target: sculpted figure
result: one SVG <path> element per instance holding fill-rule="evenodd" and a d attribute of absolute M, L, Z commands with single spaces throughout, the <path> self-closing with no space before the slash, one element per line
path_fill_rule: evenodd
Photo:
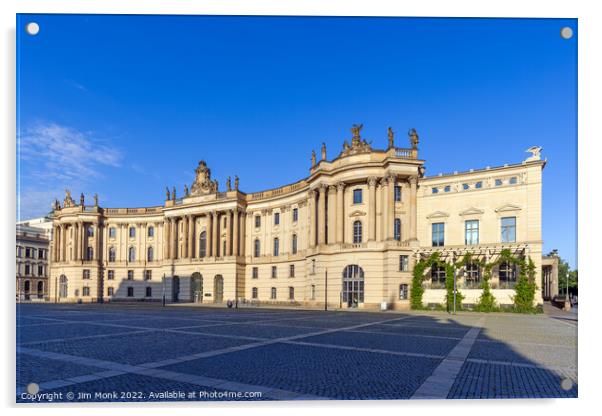
<path fill-rule="evenodd" d="M 172 188 L 172 200 L 175 201 L 176 199 L 176 189 L 174 185 Z"/>
<path fill-rule="evenodd" d="M 312 150 L 311 162 L 311 166 L 314 167 L 316 164 L 316 155 L 315 150 Z"/>
<path fill-rule="evenodd" d="M 227 178 L 226 185 L 226 187 L 228 192 L 232 190 L 231 187 L 231 179 L 229 175 Z"/>
<path fill-rule="evenodd" d="M 94 206 L 98 207 L 98 196 L 95 192 L 94 197 Z"/>
<path fill-rule="evenodd" d="M 321 148 L 321 160 L 326 160 L 326 146 L 324 142 L 323 141 Z"/>
<path fill-rule="evenodd" d="M 166 185 L 166 200 L 169 200 L 170 198 L 170 191 L 168 187 Z"/>
<path fill-rule="evenodd" d="M 189 196 L 189 190 L 186 184 L 184 186 L 184 192 L 185 196 Z"/>
<path fill-rule="evenodd" d="M 391 127 L 388 127 L 388 148 L 390 148 L 394 147 L 394 132 Z"/>
<path fill-rule="evenodd" d="M 417 148 L 419 141 L 419 137 L 416 130 L 413 128 L 411 128 L 408 133 L 410 140 L 410 142 L 412 149 L 417 149 Z"/>
<path fill-rule="evenodd" d="M 239 179 L 237 175 L 235 175 L 234 185 L 236 191 L 237 190 L 239 189 Z"/>

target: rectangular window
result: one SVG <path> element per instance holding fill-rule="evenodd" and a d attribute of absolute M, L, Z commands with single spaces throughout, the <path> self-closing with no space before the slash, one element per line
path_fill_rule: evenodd
<path fill-rule="evenodd" d="M 401 220 L 398 218 L 397 217 L 394 221 L 394 239 L 398 241 L 402 240 L 401 239 Z"/>
<path fill-rule="evenodd" d="M 149 238 L 150 237 L 154 237 L 154 227 L 150 226 L 152 227 L 149 227 L 147 233 Z"/>
<path fill-rule="evenodd" d="M 271 276 L 272 278 L 276 278 L 277 276 L 277 266 L 272 266 L 271 269 Z"/>
<path fill-rule="evenodd" d="M 448 193 L 449 192 L 451 191 L 451 186 L 448 185 L 444 187 L 444 192 Z"/>
<path fill-rule="evenodd" d="M 463 185 L 462 183 L 462 187 L 464 190 L 468 190 L 469 189 L 469 185 L 465 183 Z"/>
<path fill-rule="evenodd" d="M 395 202 L 401 202 L 402 198 L 401 186 L 395 186 L 394 189 L 394 198 Z"/>
<path fill-rule="evenodd" d="M 311 274 L 314 275 L 315 275 L 316 271 L 316 260 L 314 259 L 312 259 L 311 268 Z"/>
<path fill-rule="evenodd" d="M 501 186 L 502 184 L 502 180 L 500 179 L 495 179 L 495 186 Z"/>
<path fill-rule="evenodd" d="M 134 238 L 136 235 L 136 229 L 134 227 L 130 227 L 129 230 L 129 236 L 130 238 Z"/>
<path fill-rule="evenodd" d="M 432 246 L 435 247 L 444 246 L 444 223 L 433 223 L 432 226 Z"/>
<path fill-rule="evenodd" d="M 108 270 L 108 280 L 114 280 L 114 270 Z"/>
<path fill-rule="evenodd" d="M 517 177 L 511 177 L 509 181 L 510 184 L 517 184 Z"/>
<path fill-rule="evenodd" d="M 114 294 L 114 288 L 112 287 L 108 287 L 107 291 L 107 295 L 109 296 L 113 296 Z"/>
<path fill-rule="evenodd" d="M 258 289 L 257 287 L 253 287 L 252 290 L 252 299 L 257 299 L 258 297 Z"/>
<path fill-rule="evenodd" d="M 31 258 L 32 256 L 32 252 L 30 248 L 26 248 L 25 253 L 25 257 L 27 258 Z"/>
<path fill-rule="evenodd" d="M 277 212 L 278 213 L 274 213 L 274 225 L 279 225 L 280 219 L 280 214 Z"/>
<path fill-rule="evenodd" d="M 152 287 L 146 287 L 145 292 L 145 296 L 148 297 L 152 297 Z"/>
<path fill-rule="evenodd" d="M 134 278 L 134 271 L 132 270 L 128 270 L 127 273 L 127 279 L 129 280 L 133 280 Z"/>
<path fill-rule="evenodd" d="M 43 276 L 44 272 L 43 267 L 42 265 L 38 265 L 38 276 Z"/>
<path fill-rule="evenodd" d="M 259 228 L 261 225 L 261 216 L 257 215 L 255 217 L 255 228 Z"/>
<path fill-rule="evenodd" d="M 481 278 L 480 268 L 478 264 L 474 263 L 469 263 L 465 265 L 465 287 L 473 289 L 479 288 L 480 284 Z"/>
<path fill-rule="evenodd" d="M 406 284 L 400 284 L 399 289 L 399 299 L 402 300 L 407 300 L 408 298 L 408 285 Z"/>
<path fill-rule="evenodd" d="M 294 287 L 289 287 L 289 300 L 294 300 Z"/>
<path fill-rule="evenodd" d="M 399 258 L 399 271 L 405 272 L 409 270 L 409 256 L 407 255 L 400 255 Z"/>
<path fill-rule="evenodd" d="M 152 279 L 152 270 L 145 270 L 145 272 L 144 277 L 146 281 L 148 281 Z"/>
<path fill-rule="evenodd" d="M 508 243 L 512 242 L 516 242 L 516 217 L 502 217 L 501 220 L 501 242 L 504 242 Z"/>
<path fill-rule="evenodd" d="M 433 187 L 431 190 L 432 194 L 437 194 L 439 192 L 438 188 Z"/>
<path fill-rule="evenodd" d="M 25 265 L 25 275 L 30 275 L 30 265 Z"/>
<path fill-rule="evenodd" d="M 465 244 L 470 245 L 479 244 L 479 220 L 467 220 L 465 223 Z"/>
<path fill-rule="evenodd" d="M 129 297 L 133 297 L 134 295 L 134 288 L 132 287 L 127 287 L 127 296 Z"/>
<path fill-rule="evenodd" d="M 293 278 L 294 276 L 295 278 L 295 266 L 296 265 L 293 264 L 289 265 L 289 277 Z"/>
<path fill-rule="evenodd" d="M 475 187 L 475 188 L 480 189 L 482 188 L 482 182 L 480 181 L 478 182 L 476 182 Z"/>
<path fill-rule="evenodd" d="M 312 284 L 311 286 L 311 290 L 310 294 L 311 300 L 315 300 L 316 296 L 316 289 L 315 284 Z"/>
<path fill-rule="evenodd" d="M 82 295 L 85 296 L 90 296 L 90 288 L 86 286 L 85 285 L 82 289 Z"/>
<path fill-rule="evenodd" d="M 38 257 L 39 259 L 43 259 L 45 258 L 45 254 L 43 249 L 39 249 L 38 252 Z"/>
<path fill-rule="evenodd" d="M 116 228 L 112 227 L 110 228 L 109 229 L 109 238 L 116 238 Z"/>
<path fill-rule="evenodd" d="M 257 279 L 258 277 L 258 267 L 253 267 L 252 270 L 252 277 L 253 279 Z"/>
<path fill-rule="evenodd" d="M 277 298 L 277 294 L 276 289 L 277 288 L 273 287 L 271 289 L 271 299 L 275 299 L 274 300 Z"/>
<path fill-rule="evenodd" d="M 431 268 L 431 288 L 435 289 L 436 288 L 445 288 L 446 277 L 446 273 L 444 265 L 433 265 Z"/>
<path fill-rule="evenodd" d="M 356 189 L 354 190 L 353 191 L 353 203 L 356 204 L 361 204 L 362 202 L 362 189 Z"/>
<path fill-rule="evenodd" d="M 292 218 L 293 222 L 297 222 L 298 220 L 298 208 L 294 208 L 292 211 Z"/>
<path fill-rule="evenodd" d="M 90 270 L 88 269 L 84 269 L 83 272 L 83 277 L 81 278 L 86 279 L 90 279 Z"/>

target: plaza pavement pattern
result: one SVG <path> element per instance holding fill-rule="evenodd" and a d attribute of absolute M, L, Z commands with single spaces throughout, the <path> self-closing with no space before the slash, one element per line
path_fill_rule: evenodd
<path fill-rule="evenodd" d="M 334 312 L 258 308 L 230 309 L 199 307 L 162 307 L 158 305 L 88 305 L 18 304 L 17 312 L 16 402 L 36 404 L 43 393 L 54 393 L 54 401 L 74 402 L 82 401 L 225 400 L 275 400 L 540 398 L 577 397 L 577 320 L 540 315 L 422 312 L 418 313 Z M 26 396 L 29 383 L 37 383 L 40 396 Z M 194 398 L 159 394 L 165 392 L 195 393 Z"/>

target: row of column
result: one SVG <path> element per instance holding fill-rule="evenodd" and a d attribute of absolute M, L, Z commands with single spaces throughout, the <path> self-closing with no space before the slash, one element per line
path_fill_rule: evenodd
<path fill-rule="evenodd" d="M 52 260 L 56 262 L 64 262 L 68 260 L 73 260 L 77 261 L 86 260 L 98 260 L 100 252 L 100 228 L 97 223 L 92 223 L 93 229 L 93 258 L 87 259 L 86 253 L 88 246 L 88 241 L 87 228 L 89 224 L 82 222 L 74 222 L 72 223 L 62 223 L 53 226 L 52 237 L 53 242 L 52 249 Z M 71 244 L 72 253 L 69 257 L 67 252 L 70 242 Z"/>
<path fill-rule="evenodd" d="M 335 185 L 320 184 L 317 188 L 309 190 L 308 206 L 309 230 L 309 244 L 311 248 L 319 245 L 336 243 L 341 244 L 345 238 L 345 229 L 344 222 L 345 210 L 344 193 L 346 185 L 343 181 Z M 376 186 L 380 185 L 382 199 L 382 240 L 390 240 L 394 238 L 395 200 L 395 186 L 398 179 L 393 175 L 387 175 L 379 180 L 375 177 L 367 178 L 368 190 L 368 241 L 376 241 L 376 218 L 377 214 L 376 203 Z M 410 177 L 408 181 L 410 188 L 409 213 L 409 239 L 416 239 L 416 214 L 417 192 L 417 177 Z M 317 204 L 317 215 L 315 215 Z"/>

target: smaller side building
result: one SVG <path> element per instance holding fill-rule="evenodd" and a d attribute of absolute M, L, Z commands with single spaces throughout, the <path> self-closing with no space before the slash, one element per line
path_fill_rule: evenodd
<path fill-rule="evenodd" d="M 44 301 L 48 300 L 49 255 L 48 257 L 49 244 L 51 239 L 51 227 L 44 226 L 47 224 L 52 224 L 52 219 L 45 217 L 44 218 L 19 222 L 16 226 L 16 300 L 20 302 L 23 301 Z"/>
<path fill-rule="evenodd" d="M 544 301 L 553 300 L 559 293 L 558 269 L 559 263 L 558 257 L 554 255 L 542 256 L 542 296 Z"/>

